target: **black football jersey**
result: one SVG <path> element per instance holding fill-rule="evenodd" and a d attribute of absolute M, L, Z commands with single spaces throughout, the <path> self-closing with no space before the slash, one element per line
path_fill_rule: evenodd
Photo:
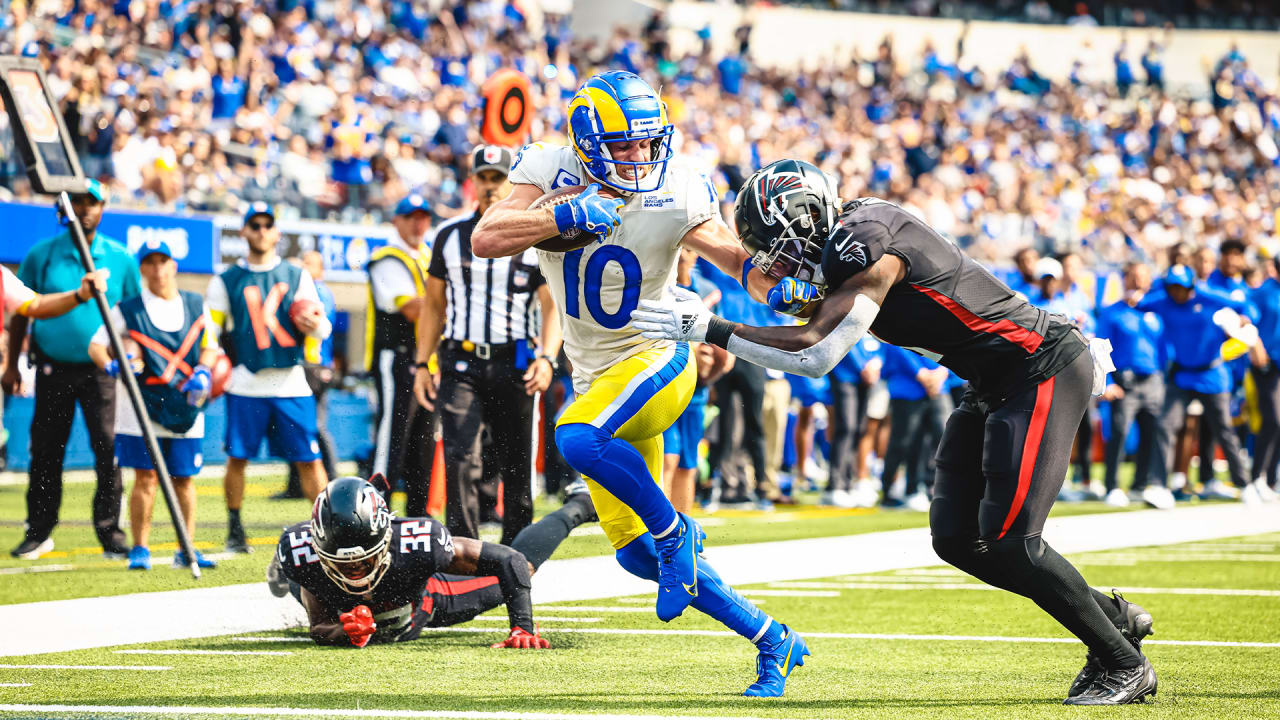
<path fill-rule="evenodd" d="M 889 253 L 903 260 L 907 275 L 888 292 L 870 332 L 882 340 L 933 358 L 969 382 L 981 400 L 994 405 L 1051 377 L 1087 349 L 1084 338 L 1064 316 L 1051 314 L 1033 306 L 914 215 L 891 203 L 869 198 L 845 203 L 838 223 L 825 247 L 822 262 L 824 281 L 833 290 Z"/>
<path fill-rule="evenodd" d="M 452 536 L 444 525 L 431 518 L 394 518 L 390 548 L 391 565 L 371 593 L 360 595 L 350 594 L 334 583 L 325 573 L 311 543 L 310 521 L 298 523 L 286 529 L 279 540 L 277 553 L 285 576 L 312 593 L 336 621 L 339 615 L 363 604 L 371 608 L 377 627 L 374 641 L 392 641 L 411 629 L 415 609 L 421 605 L 428 579 L 451 564 L 454 556 Z"/>

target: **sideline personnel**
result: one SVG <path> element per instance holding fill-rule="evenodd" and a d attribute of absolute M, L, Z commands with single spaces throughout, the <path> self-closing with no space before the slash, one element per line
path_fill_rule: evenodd
<path fill-rule="evenodd" d="M 369 306 L 366 312 L 366 363 L 374 378 L 378 401 L 373 472 L 384 474 L 389 490 L 403 487 L 406 492 L 406 515 L 412 517 L 425 516 L 434 440 L 434 419 L 413 400 L 413 368 L 416 351 L 415 325 L 422 310 L 429 250 L 424 242 L 431 216 L 426 199 L 418 193 L 411 193 L 398 203 L 393 221 L 398 236 L 373 252 L 369 266 Z"/>
<path fill-rule="evenodd" d="M 451 220 L 438 228 L 427 283 L 427 307 L 419 323 L 420 334 L 415 391 L 424 407 L 433 408 L 439 395 L 446 473 L 448 527 L 455 536 L 478 538 L 479 512 L 476 489 L 464 472 L 483 425 L 489 425 L 494 439 L 492 451 L 503 478 L 503 530 L 501 543 L 509 545 L 533 517 L 531 489 L 533 397 L 549 387 L 561 343 L 561 330 L 555 306 L 531 249 L 519 256 L 491 259 L 472 256 L 471 233 L 483 214 L 512 190 L 507 178 L 513 159 L 509 149 L 484 144 L 474 149 L 472 177 L 479 201 L 475 211 Z M 438 392 L 427 362 L 440 344 L 441 383 Z M 531 345 L 535 298 L 541 313 L 541 330 L 536 354 Z"/>
<path fill-rule="evenodd" d="M 25 540 L 10 554 L 32 560 L 54 548 L 50 536 L 58 521 L 65 454 L 77 403 L 81 406 L 94 455 L 97 486 L 92 505 L 94 530 L 107 558 L 123 557 L 128 552 L 119 523 L 122 489 L 121 475 L 114 458 L 115 381 L 93 365 L 88 356 L 89 340 L 102 325 L 102 319 L 84 282 L 83 265 L 69 229 L 32 246 L 19 269 L 18 278 L 34 292 L 43 294 L 75 290 L 81 306 L 56 319 L 41 319 L 32 326 L 30 356 L 36 369 L 35 408 L 32 422 Z M 86 192 L 72 197 L 73 208 L 82 225 L 96 267 L 106 271 L 105 295 L 108 306 L 140 293 L 140 279 L 136 263 L 123 244 L 97 232 L 106 201 L 106 191 L 97 180 L 89 180 Z M 11 393 L 17 382 L 17 357 L 27 333 L 27 316 L 19 314 L 11 322 L 8 360 L 4 378 L 4 388 Z"/>

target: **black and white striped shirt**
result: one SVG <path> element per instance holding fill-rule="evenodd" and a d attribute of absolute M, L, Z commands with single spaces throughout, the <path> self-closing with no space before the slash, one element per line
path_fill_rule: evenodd
<path fill-rule="evenodd" d="M 480 216 L 473 212 L 450 219 L 436 229 L 428 274 L 445 281 L 447 305 L 443 337 L 450 340 L 467 341 L 479 344 L 501 344 L 530 338 L 541 331 L 536 292 L 545 281 L 538 269 L 535 251 L 529 250 L 521 255 L 493 259 L 473 257 L 471 235 Z"/>

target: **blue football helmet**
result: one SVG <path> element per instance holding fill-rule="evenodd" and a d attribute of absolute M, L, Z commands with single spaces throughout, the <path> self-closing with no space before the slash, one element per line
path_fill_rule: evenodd
<path fill-rule="evenodd" d="M 593 76 L 580 87 L 568 105 L 568 123 L 570 140 L 587 173 L 596 181 L 625 193 L 653 192 L 664 184 L 666 167 L 673 154 L 671 144 L 674 128 L 668 118 L 666 106 L 655 91 L 640 77 L 630 72 L 614 71 Z M 613 160 L 607 143 L 652 139 L 650 160 L 636 162 Z M 629 178 L 619 173 L 620 168 L 628 168 L 633 176 Z"/>

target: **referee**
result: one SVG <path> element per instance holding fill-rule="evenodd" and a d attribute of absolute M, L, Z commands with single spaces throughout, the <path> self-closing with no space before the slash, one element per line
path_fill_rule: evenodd
<path fill-rule="evenodd" d="M 469 456 L 484 425 L 489 426 L 493 441 L 489 455 L 498 464 L 504 483 L 502 544 L 511 544 L 518 532 L 532 521 L 532 420 L 534 396 L 550 385 L 561 343 L 561 330 L 551 295 L 538 269 L 534 250 L 510 258 L 477 258 L 472 255 L 471 234 L 480 217 L 511 190 L 507 178 L 513 160 L 509 149 L 484 144 L 473 151 L 472 178 L 479 203 L 474 211 L 447 221 L 437 229 L 427 284 L 426 307 L 421 320 L 415 390 L 422 405 L 431 409 L 439 395 L 445 459 L 448 528 L 456 536 L 478 538 L 479 513 L 476 488 L 464 471 L 471 463 Z M 439 391 L 426 362 L 438 348 L 441 377 Z M 536 351 L 532 345 L 536 308 L 541 314 L 540 335 Z"/>
<path fill-rule="evenodd" d="M 432 416 L 414 401 L 413 387 L 416 346 L 415 325 L 422 310 L 429 250 L 424 241 L 430 225 L 430 214 L 426 199 L 418 193 L 411 193 L 398 203 L 393 221 L 398 236 L 373 252 L 369 265 L 369 307 L 366 312 L 366 367 L 371 370 L 375 381 L 378 402 L 373 471 L 384 475 L 391 490 L 403 486 L 406 492 L 406 517 L 426 516 L 427 494 L 434 440 Z"/>

